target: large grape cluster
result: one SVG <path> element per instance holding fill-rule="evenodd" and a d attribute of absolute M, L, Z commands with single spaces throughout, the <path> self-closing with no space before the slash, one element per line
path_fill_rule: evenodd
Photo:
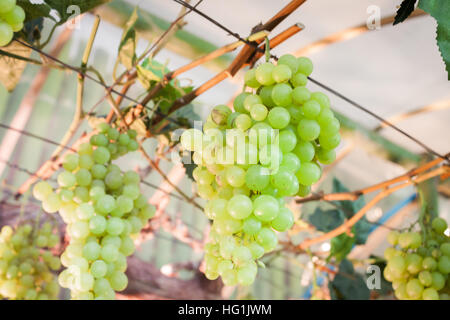
<path fill-rule="evenodd" d="M 28 223 L 21 224 L 15 228 L 8 226 L 4 226 L 0 232 L 0 299 L 27 300 L 52 300 L 57 299 L 59 292 L 59 287 L 56 275 L 52 272 L 59 270 L 61 266 L 59 257 L 53 254 L 51 249 L 59 245 L 60 239 L 57 231 L 51 223 L 46 222 L 39 228 L 34 228 L 32 224 Z"/>
<path fill-rule="evenodd" d="M 393 246 L 386 249 L 384 254 L 388 264 L 384 270 L 384 275 L 385 279 L 391 282 L 397 298 L 403 300 L 450 300 L 450 238 L 443 233 L 447 228 L 447 222 L 441 218 L 435 218 L 432 222 L 432 228 L 426 234 L 426 239 L 424 239 L 419 232 L 401 232 L 393 231 L 388 234 L 388 242 Z"/>
<path fill-rule="evenodd" d="M 16 4 L 16 0 L 0 0 L 0 47 L 5 46 L 10 43 L 14 35 L 14 32 L 17 32 L 23 29 L 24 25 L 25 16 L 26 16 L 24 11 L 21 7 Z"/>
<path fill-rule="evenodd" d="M 257 273 L 257 260 L 266 253 L 274 250 L 278 242 L 276 231 L 282 232 L 291 228 L 294 222 L 293 214 L 285 205 L 284 198 L 291 196 L 307 196 L 310 192 L 310 186 L 319 180 L 322 173 L 321 164 L 331 164 L 336 156 L 334 149 L 340 144 L 340 124 L 331 110 L 329 98 L 321 92 L 311 92 L 306 88 L 307 76 L 311 74 L 313 66 L 308 58 L 283 55 L 276 66 L 268 61 L 247 72 L 245 76 L 245 85 L 250 89 L 238 95 L 234 101 L 234 112 L 225 105 L 215 106 L 203 127 L 203 131 L 193 128 L 185 131 L 180 138 L 183 148 L 193 152 L 192 156 L 197 167 L 192 174 L 198 185 L 198 194 L 208 201 L 204 212 L 213 222 L 205 256 L 206 276 L 210 279 L 221 277 L 226 285 L 249 285 L 253 283 Z"/>
<path fill-rule="evenodd" d="M 80 145 L 77 153 L 67 155 L 63 162 L 64 171 L 57 176 L 59 187 L 56 193 L 46 181 L 39 182 L 33 189 L 34 196 L 42 201 L 43 209 L 49 213 L 58 212 L 67 225 L 66 232 L 71 241 L 61 256 L 61 262 L 67 268 L 59 276 L 60 285 L 71 290 L 71 299 L 115 299 L 115 291 L 122 291 L 127 287 L 128 281 L 125 271 L 127 267 L 126 257 L 132 254 L 135 248 L 132 236 L 137 234 L 154 214 L 155 209 L 140 192 L 140 176 L 134 171 L 122 172 L 120 168 L 111 161 L 128 152 L 137 150 L 136 131 L 130 130 L 126 133 L 122 133 L 103 122 L 99 127 L 99 133 L 91 137 L 90 142 Z"/>

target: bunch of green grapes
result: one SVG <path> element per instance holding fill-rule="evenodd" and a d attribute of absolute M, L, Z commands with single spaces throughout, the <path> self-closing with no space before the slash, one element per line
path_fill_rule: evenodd
<path fill-rule="evenodd" d="M 391 282 L 397 298 L 403 300 L 450 300 L 450 238 L 444 234 L 447 227 L 446 221 L 441 218 L 436 218 L 432 220 L 431 229 L 427 231 L 425 240 L 419 232 L 404 232 L 400 233 L 396 231 L 389 232 L 388 241 L 393 247 L 388 247 L 384 254 L 388 264 L 384 270 L 384 275 L 385 279 Z"/>
<path fill-rule="evenodd" d="M 24 21 L 26 16 L 24 10 L 20 6 L 16 5 L 16 0 L 0 0 L 0 47 L 5 46 L 10 43 L 14 35 L 14 32 L 17 32 L 23 29 L 24 25 Z"/>
<path fill-rule="evenodd" d="M 22 224 L 13 229 L 11 226 L 4 226 L 0 232 L 0 298 L 19 300 L 52 300 L 57 299 L 59 292 L 59 287 L 56 275 L 52 272 L 59 270 L 61 266 L 59 257 L 53 254 L 51 249 L 57 247 L 60 241 L 59 235 L 51 223 L 46 222 L 39 228 L 33 228 L 33 225 L 28 223 Z"/>
<path fill-rule="evenodd" d="M 226 285 L 249 285 L 254 282 L 257 272 L 257 260 L 266 253 L 274 250 L 278 243 L 276 232 L 284 232 L 291 228 L 294 222 L 293 214 L 285 205 L 285 197 L 304 196 L 310 194 L 310 186 L 319 180 L 322 173 L 321 164 L 331 164 L 336 158 L 335 148 L 340 144 L 340 124 L 330 108 L 329 98 L 321 92 L 311 92 L 305 87 L 314 66 L 308 58 L 283 55 L 276 66 L 268 61 L 247 72 L 245 76 L 246 87 L 251 89 L 238 95 L 234 101 L 234 112 L 225 105 L 215 106 L 203 127 L 203 131 L 193 128 L 185 131 L 180 138 L 183 148 L 193 152 L 192 157 L 197 166 L 192 175 L 198 184 L 198 194 L 208 201 L 204 212 L 213 222 L 205 257 L 206 275 L 210 280 L 221 276 Z"/>
<path fill-rule="evenodd" d="M 43 209 L 48 213 L 58 212 L 67 225 L 66 232 L 71 241 L 61 256 L 61 263 L 67 268 L 59 276 L 59 282 L 62 287 L 71 289 L 71 299 L 115 299 L 115 291 L 123 291 L 127 286 L 128 280 L 125 274 L 127 266 L 127 257 L 135 251 L 133 236 L 139 233 L 155 213 L 155 209 L 140 192 L 140 176 L 134 171 L 122 172 L 120 168 L 110 161 L 139 148 L 136 139 L 137 132 L 133 130 L 123 133 L 103 122 L 98 128 L 100 132 L 92 136 L 89 143 L 81 144 L 77 153 L 67 155 L 63 162 L 64 171 L 57 176 L 59 187 L 56 193 L 46 181 L 39 182 L 33 189 L 34 196 L 42 202 Z"/>

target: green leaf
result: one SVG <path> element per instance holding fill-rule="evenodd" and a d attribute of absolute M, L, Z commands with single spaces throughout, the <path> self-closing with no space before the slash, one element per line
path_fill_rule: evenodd
<path fill-rule="evenodd" d="M 324 210 L 318 207 L 314 212 L 308 219 L 311 224 L 315 226 L 318 231 L 328 232 L 336 228 L 343 223 L 345 219 L 344 216 L 340 210 Z"/>
<path fill-rule="evenodd" d="M 155 81 L 160 81 L 163 77 L 166 74 L 170 72 L 170 70 L 164 65 L 153 59 L 146 58 L 142 63 L 142 67 L 152 72 L 158 80 Z M 173 83 L 174 79 L 170 82 Z"/>
<path fill-rule="evenodd" d="M 358 200 L 352 201 L 345 200 L 341 201 L 334 201 L 340 208 L 342 208 L 343 214 L 347 219 L 349 219 L 364 206 L 365 202 L 362 196 L 357 199 Z M 365 217 L 363 217 L 354 225 L 353 230 L 355 237 L 355 244 L 359 245 L 365 243 L 369 234 L 370 228 L 371 230 L 371 225 Z M 335 178 L 333 180 L 333 193 L 342 193 L 349 192 L 349 190 L 342 182 Z"/>
<path fill-rule="evenodd" d="M 339 272 L 335 276 L 334 280 L 329 282 L 329 287 L 331 299 L 336 300 L 369 300 L 370 296 L 370 292 L 363 277 L 355 272 L 352 265 L 350 261 L 344 259 L 339 266 Z"/>
<path fill-rule="evenodd" d="M 26 14 L 25 22 L 27 22 L 35 20 L 35 19 L 45 17 L 50 18 L 55 21 L 55 19 L 49 15 L 52 8 L 46 3 L 38 4 L 34 4 L 29 1 L 31 0 L 17 0 L 17 6 L 18 4 L 21 8 L 22 7 Z"/>
<path fill-rule="evenodd" d="M 135 25 L 138 18 L 138 8 L 136 7 L 126 24 L 124 30 L 119 47 L 119 53 L 118 57 L 120 63 L 128 69 L 132 69 L 135 64 L 136 58 L 136 38 Z"/>
<path fill-rule="evenodd" d="M 430 14 L 436 20 L 437 24 L 436 40 L 443 60 L 445 64 L 448 75 L 448 80 L 450 80 L 450 1 L 434 0 L 419 0 L 419 8 Z"/>
<path fill-rule="evenodd" d="M 351 250 L 355 242 L 355 238 L 353 237 L 348 236 L 348 235 L 344 233 L 332 239 L 331 240 L 331 247 L 329 255 L 327 258 L 327 262 L 328 261 L 333 257 L 335 258 L 337 262 L 339 262 L 346 258 L 346 257 Z"/>
<path fill-rule="evenodd" d="M 353 201 L 345 200 L 335 202 L 343 209 L 344 213 L 344 214 L 347 219 L 350 218 L 358 211 L 364 206 L 365 202 L 363 197 L 362 196 L 357 199 L 358 200 Z M 335 178 L 333 178 L 333 183 L 332 181 L 333 189 L 333 193 L 345 193 L 350 191 L 341 181 Z"/>
<path fill-rule="evenodd" d="M 415 4 L 417 0 L 404 0 L 401 4 L 399 8 L 395 17 L 393 25 L 395 25 L 404 21 L 414 10 Z"/>

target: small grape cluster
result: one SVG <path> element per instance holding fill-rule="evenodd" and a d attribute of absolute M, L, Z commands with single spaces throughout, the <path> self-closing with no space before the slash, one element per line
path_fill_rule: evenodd
<path fill-rule="evenodd" d="M 16 0 L 0 0 L 0 47 L 8 45 L 11 41 L 14 35 L 14 32 L 18 32 L 23 29 L 26 15 L 24 11 L 20 6 L 16 5 Z"/>
<path fill-rule="evenodd" d="M 234 112 L 225 105 L 215 106 L 203 126 L 203 131 L 193 128 L 186 130 L 182 135 L 180 141 L 183 148 L 192 152 L 193 161 L 197 166 L 193 173 L 199 195 L 208 201 L 204 212 L 213 222 L 209 242 L 206 247 L 205 262 L 205 275 L 210 279 L 221 277 L 226 285 L 249 285 L 253 283 L 257 274 L 257 259 L 276 248 L 278 241 L 276 231 L 283 232 L 291 228 L 294 222 L 293 214 L 285 205 L 284 198 L 291 196 L 307 196 L 310 192 L 310 186 L 320 179 L 322 172 L 320 164 L 331 164 L 336 156 L 334 149 L 340 144 L 340 124 L 331 110 L 329 98 L 321 92 L 311 92 L 305 87 L 313 68 L 312 62 L 306 57 L 297 58 L 288 54 L 279 58 L 277 66 L 267 61 L 245 74 L 245 85 L 251 89 L 239 94 L 234 101 Z"/>
<path fill-rule="evenodd" d="M 387 261 L 387 265 L 384 270 L 384 275 L 385 279 L 392 283 L 395 295 L 398 299 L 405 300 L 450 300 L 450 238 L 443 233 L 447 228 L 447 224 L 445 220 L 441 218 L 436 218 L 432 220 L 431 229 L 426 234 L 425 240 L 419 232 L 401 232 L 393 231 L 388 234 L 388 242 L 393 246 L 386 249 L 384 254 Z"/>
<path fill-rule="evenodd" d="M 132 236 L 137 235 L 155 213 L 155 207 L 147 203 L 146 197 L 140 193 L 140 176 L 134 171 L 122 172 L 120 168 L 111 161 L 128 152 L 138 150 L 136 139 L 137 133 L 133 130 L 123 133 L 105 123 L 98 125 L 99 133 L 91 137 L 90 142 L 80 145 L 78 153 L 69 154 L 64 158 L 63 165 L 64 171 L 57 176 L 59 187 L 56 193 L 46 181 L 39 182 L 33 189 L 34 196 L 42 202 L 43 209 L 49 213 L 58 212 L 67 225 L 66 232 L 71 241 L 61 256 L 61 262 L 67 268 L 59 276 L 60 286 L 71 289 L 71 298 L 84 300 L 99 299 L 115 299 L 115 291 L 122 291 L 127 287 L 128 281 L 126 274 L 127 262 L 126 258 L 136 250 Z"/>
<path fill-rule="evenodd" d="M 14 228 L 10 226 L 4 226 L 0 232 L 0 299 L 3 298 L 15 300 L 53 300 L 57 299 L 60 288 L 58 284 L 56 275 L 52 271 L 58 271 L 61 266 L 59 257 L 53 254 L 51 250 L 59 245 L 60 239 L 59 235 L 51 223 L 46 222 L 39 228 L 34 228 L 32 224 L 26 223 L 20 225 Z"/>

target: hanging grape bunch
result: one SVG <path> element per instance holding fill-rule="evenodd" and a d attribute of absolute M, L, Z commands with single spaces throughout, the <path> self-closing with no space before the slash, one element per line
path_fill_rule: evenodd
<path fill-rule="evenodd" d="M 122 133 L 103 122 L 99 127 L 100 133 L 93 135 L 89 143 L 81 144 L 78 153 L 67 155 L 63 163 L 64 171 L 57 176 L 59 187 L 56 193 L 47 182 L 39 182 L 33 189 L 34 196 L 42 202 L 43 209 L 50 213 L 58 211 L 67 226 L 66 231 L 71 240 L 61 257 L 61 263 L 67 268 L 59 276 L 60 286 L 71 289 L 71 298 L 84 300 L 99 299 L 115 299 L 115 291 L 123 291 L 127 286 L 128 280 L 125 274 L 127 263 L 126 257 L 132 254 L 135 249 L 133 238 L 155 213 L 155 209 L 140 192 L 140 176 L 134 171 L 122 172 L 120 168 L 110 161 L 138 149 L 135 130 L 130 130 L 126 133 Z"/>
<path fill-rule="evenodd" d="M 331 164 L 336 156 L 334 149 L 340 144 L 340 125 L 330 108 L 329 98 L 321 92 L 311 92 L 306 88 L 307 76 L 311 74 L 313 66 L 308 58 L 283 55 L 276 66 L 268 61 L 247 72 L 245 76 L 245 85 L 251 89 L 239 94 L 234 101 L 234 112 L 224 105 L 215 106 L 203 127 L 203 131 L 192 129 L 186 130 L 180 138 L 183 148 L 193 152 L 193 160 L 198 165 L 193 173 L 201 197 L 208 200 L 205 210 L 207 217 L 213 221 L 209 242 L 206 247 L 205 262 L 206 267 L 205 274 L 210 280 L 221 276 L 226 285 L 249 285 L 254 282 L 257 272 L 256 260 L 274 249 L 278 243 L 276 231 L 282 232 L 291 228 L 294 222 L 293 213 L 285 206 L 284 197 L 305 196 L 310 193 L 310 186 L 319 180 L 322 172 L 320 164 Z"/>
<path fill-rule="evenodd" d="M 59 245 L 59 236 L 56 230 L 51 223 L 47 222 L 40 228 L 33 228 L 33 224 L 29 223 L 22 224 L 13 229 L 11 226 L 4 226 L 0 232 L 0 299 L 4 298 L 14 300 L 54 300 L 58 298 L 59 288 L 56 275 L 52 272 L 59 270 L 61 266 L 59 258 L 52 253 L 51 249 Z"/>
<path fill-rule="evenodd" d="M 25 17 L 25 12 L 20 6 L 16 5 L 16 0 L 0 0 L 0 47 L 5 46 L 9 44 L 13 38 L 14 32 L 18 32 L 23 29 Z"/>
<path fill-rule="evenodd" d="M 449 279 L 450 267 L 450 238 L 444 234 L 447 227 L 446 221 L 441 218 L 434 218 L 431 225 L 431 230 L 426 231 L 424 240 L 419 232 L 404 232 L 400 233 L 396 231 L 389 232 L 388 241 L 393 247 L 388 247 L 385 251 L 384 255 L 388 263 L 384 271 L 384 275 L 385 279 L 391 282 L 397 298 L 403 300 L 450 300 L 450 283 Z"/>

